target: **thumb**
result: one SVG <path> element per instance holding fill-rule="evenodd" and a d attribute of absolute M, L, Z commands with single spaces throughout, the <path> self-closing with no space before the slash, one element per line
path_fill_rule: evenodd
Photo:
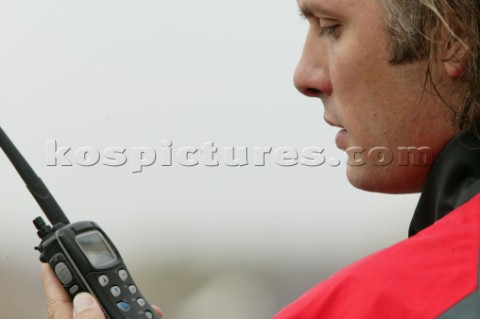
<path fill-rule="evenodd" d="M 73 304 L 74 308 L 73 313 L 73 319 L 105 319 L 105 316 L 103 312 L 98 303 L 94 297 L 87 293 L 79 293 L 74 299 Z"/>

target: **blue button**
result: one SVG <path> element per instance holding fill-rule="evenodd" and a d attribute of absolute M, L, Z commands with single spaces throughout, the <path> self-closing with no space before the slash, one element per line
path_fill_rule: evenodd
<path fill-rule="evenodd" d="M 129 304 L 124 302 L 119 302 L 118 304 L 117 302 L 117 307 L 124 312 L 127 312 L 131 310 L 131 308 Z"/>

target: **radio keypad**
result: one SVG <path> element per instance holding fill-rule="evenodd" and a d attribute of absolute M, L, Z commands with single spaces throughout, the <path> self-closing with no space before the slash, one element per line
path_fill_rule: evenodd
<path fill-rule="evenodd" d="M 148 319 L 152 319 L 156 316 L 146 307 L 147 303 L 134 284 L 131 280 L 127 271 L 122 268 L 118 272 L 114 270 L 110 272 L 97 274 L 98 283 L 106 290 L 106 293 L 110 295 L 109 299 L 114 298 L 116 299 L 115 303 L 118 309 L 126 313 L 137 313 L 139 314 L 143 311 L 141 318 Z"/>

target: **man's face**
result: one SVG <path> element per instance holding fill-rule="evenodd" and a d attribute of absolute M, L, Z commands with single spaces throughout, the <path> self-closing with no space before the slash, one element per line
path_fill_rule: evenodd
<path fill-rule="evenodd" d="M 399 147 L 429 147 L 435 156 L 456 131 L 452 127 L 448 110 L 436 95 L 424 90 L 424 82 L 427 65 L 425 61 L 414 62 L 410 64 L 398 65 L 389 64 L 388 38 L 385 12 L 378 0 L 297 0 L 300 8 L 309 21 L 310 26 L 301 60 L 296 70 L 294 82 L 299 91 L 308 96 L 319 97 L 322 101 L 325 109 L 324 118 L 329 124 L 341 128 L 336 140 L 337 147 L 347 151 L 351 165 L 347 165 L 347 175 L 350 182 L 358 188 L 373 191 L 393 193 L 415 192 L 420 190 L 430 166 L 405 163 L 405 158 L 401 159 Z"/>

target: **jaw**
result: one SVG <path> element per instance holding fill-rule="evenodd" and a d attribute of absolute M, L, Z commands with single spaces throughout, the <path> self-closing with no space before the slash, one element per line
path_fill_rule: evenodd
<path fill-rule="evenodd" d="M 361 166 L 357 166 L 347 165 L 347 177 L 352 186 L 366 191 L 393 194 L 399 194 L 416 193 L 421 191 L 428 172 L 432 166 L 427 165 L 413 166 L 414 165 L 405 166 L 401 166 L 394 162 L 385 166 L 377 166 L 371 162 Z"/>

